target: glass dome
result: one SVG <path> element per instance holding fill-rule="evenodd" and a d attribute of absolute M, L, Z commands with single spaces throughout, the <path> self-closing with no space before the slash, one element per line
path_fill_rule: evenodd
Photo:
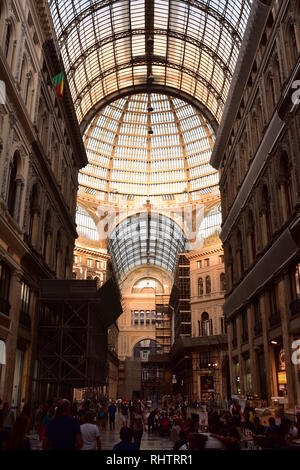
<path fill-rule="evenodd" d="M 140 204 L 144 204 L 148 201 L 152 204 L 161 204 L 167 201 L 184 202 L 199 200 L 203 194 L 218 190 L 218 172 L 209 165 L 210 158 L 215 136 L 210 124 L 199 111 L 183 100 L 161 94 L 144 94 L 132 95 L 118 100 L 108 105 L 94 117 L 83 136 L 89 163 L 80 173 L 79 180 L 80 186 L 79 195 L 87 194 L 94 196 L 96 200 L 110 203 L 124 201 Z"/>
<path fill-rule="evenodd" d="M 48 0 L 71 92 L 79 122 L 89 122 L 95 111 L 109 97 L 118 98 L 128 90 L 154 87 L 175 92 L 180 95 L 186 94 L 194 101 L 199 103 L 210 117 L 215 117 L 216 123 L 220 120 L 252 4 L 252 0 L 120 0 L 116 1 L 98 0 Z"/>

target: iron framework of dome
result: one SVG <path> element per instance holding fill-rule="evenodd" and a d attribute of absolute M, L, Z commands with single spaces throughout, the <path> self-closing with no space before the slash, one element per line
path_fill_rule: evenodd
<path fill-rule="evenodd" d="M 148 94 L 129 95 L 108 105 L 93 118 L 83 137 L 89 163 L 79 174 L 79 197 L 92 196 L 97 201 L 112 203 L 126 201 L 141 205 L 147 203 L 163 205 L 166 201 L 189 202 L 198 200 L 205 194 L 218 191 L 218 172 L 210 166 L 209 162 L 214 141 L 214 133 L 210 124 L 201 113 L 189 104 L 177 98 L 160 94 Z"/>
<path fill-rule="evenodd" d="M 133 92 L 149 89 L 186 97 L 202 110 L 211 123 L 217 124 L 220 120 L 232 76 L 251 7 L 252 0 L 71 0 L 49 0 L 49 4 L 73 99 L 79 122 L 86 127 L 96 112 L 104 103 Z"/>
<path fill-rule="evenodd" d="M 89 163 L 80 173 L 79 180 L 78 204 L 84 211 L 76 216 L 83 231 L 93 239 L 97 238 L 95 229 L 99 220 L 96 208 L 124 204 L 132 209 L 131 214 L 116 227 L 115 232 L 125 234 L 124 228 L 127 223 L 129 238 L 135 222 L 134 213 L 158 206 L 163 214 L 166 207 L 198 203 L 204 203 L 208 215 L 201 226 L 203 234 L 209 234 L 219 222 L 219 213 L 209 211 L 219 203 L 218 174 L 209 164 L 214 138 L 220 122 L 253 0 L 48 0 L 57 36 L 57 44 L 62 56 L 70 90 L 83 136 Z M 142 236 L 134 246 L 126 237 L 109 240 L 108 244 L 116 268 L 120 277 L 133 267 L 142 264 L 157 264 L 172 272 L 177 252 L 184 248 L 182 240 L 169 258 L 168 250 L 173 248 L 172 240 L 163 247 L 159 245 L 169 238 L 168 234 L 154 246 L 149 229 L 144 240 Z M 165 217 L 165 227 L 173 226 L 172 218 Z"/>
<path fill-rule="evenodd" d="M 173 273 L 175 268 L 178 253 L 186 251 L 188 245 L 184 233 L 177 223 L 162 214 L 142 212 L 131 216 L 121 222 L 112 233 L 108 243 L 108 247 L 116 273 L 121 280 L 131 270 L 142 265 L 150 265 L 158 267 Z"/>

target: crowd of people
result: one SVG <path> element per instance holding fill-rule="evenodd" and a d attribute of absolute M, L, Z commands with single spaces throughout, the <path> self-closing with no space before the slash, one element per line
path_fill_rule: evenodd
<path fill-rule="evenodd" d="M 25 404 L 22 410 L 16 417 L 8 403 L 4 403 L 0 412 L 0 450 L 31 450 L 29 431 L 35 429 L 39 437 L 41 449 L 46 450 L 101 450 L 101 434 L 116 430 L 116 424 L 120 424 L 120 442 L 115 444 L 114 450 L 140 450 L 144 433 L 155 434 L 172 442 L 173 450 L 225 449 L 234 450 L 245 448 L 251 443 L 251 448 L 262 449 L 288 449 L 292 443 L 300 437 L 300 418 L 296 422 L 280 417 L 270 417 L 267 424 L 263 425 L 253 406 L 248 401 L 243 409 L 237 400 L 233 400 L 228 410 L 219 410 L 211 406 L 205 410 L 206 421 L 200 420 L 200 415 L 181 401 L 162 400 L 156 408 L 151 401 L 113 400 L 104 399 L 99 401 L 87 400 L 72 403 L 66 399 L 57 399 L 41 404 L 33 414 L 29 404 Z"/>

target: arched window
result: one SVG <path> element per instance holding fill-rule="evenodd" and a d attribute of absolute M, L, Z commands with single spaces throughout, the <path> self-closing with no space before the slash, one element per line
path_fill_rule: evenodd
<path fill-rule="evenodd" d="M 207 336 L 212 335 L 212 321 L 209 317 L 209 315 L 207 312 L 203 312 L 201 316 L 201 335 L 203 336 Z"/>
<path fill-rule="evenodd" d="M 30 103 L 29 96 L 31 85 L 31 73 L 27 73 L 25 78 L 24 91 L 24 102 L 28 109 L 30 108 Z"/>
<path fill-rule="evenodd" d="M 7 20 L 6 27 L 5 37 L 4 44 L 4 54 L 7 59 L 9 58 L 10 47 L 11 43 L 12 30 L 12 26 L 10 22 L 8 21 Z"/>
<path fill-rule="evenodd" d="M 221 291 L 225 291 L 226 289 L 226 277 L 225 273 L 221 273 L 220 276 L 220 289 Z"/>
<path fill-rule="evenodd" d="M 253 112 L 252 119 L 252 149 L 253 151 L 252 156 L 254 156 L 255 152 L 256 152 L 259 141 L 259 125 L 258 121 L 257 114 L 256 112 Z"/>
<path fill-rule="evenodd" d="M 239 161 L 240 169 L 241 181 L 243 181 L 245 175 L 247 170 L 247 161 L 246 154 L 243 142 L 242 142 L 239 147 Z"/>
<path fill-rule="evenodd" d="M 273 67 L 274 83 L 275 91 L 274 89 L 275 95 L 275 103 L 277 104 L 279 98 L 281 93 L 281 76 L 280 69 L 279 58 L 276 56 L 274 60 Z"/>
<path fill-rule="evenodd" d="M 22 90 L 23 88 L 23 84 L 26 74 L 27 64 L 25 56 L 24 55 L 22 62 L 21 70 L 20 75 L 19 83 L 20 83 Z"/>
<path fill-rule="evenodd" d="M 198 295 L 199 297 L 203 296 L 204 291 L 203 286 L 203 278 L 198 278 Z"/>
<path fill-rule="evenodd" d="M 58 278 L 60 277 L 61 269 L 61 261 L 62 247 L 61 234 L 60 229 L 57 233 L 56 241 L 55 258 L 55 267 L 56 277 Z"/>
<path fill-rule="evenodd" d="M 50 210 L 48 210 L 46 214 L 44 228 L 44 236 L 43 255 L 46 263 L 50 262 L 51 247 L 52 237 L 51 216 Z"/>
<path fill-rule="evenodd" d="M 278 57 L 276 56 L 273 61 L 272 72 L 268 73 L 267 86 L 267 98 L 268 104 L 269 118 L 271 117 L 277 104 L 281 91 L 281 79 L 279 61 Z"/>
<path fill-rule="evenodd" d="M 262 189 L 262 201 L 260 214 L 261 220 L 261 225 L 263 244 L 264 246 L 270 241 L 272 232 L 270 204 L 270 201 L 268 188 L 265 184 Z"/>
<path fill-rule="evenodd" d="M 66 250 L 65 254 L 64 267 L 64 279 L 69 279 L 70 271 L 70 256 L 69 247 L 67 247 Z"/>
<path fill-rule="evenodd" d="M 247 240 L 249 259 L 249 263 L 252 264 L 255 258 L 256 254 L 256 249 L 255 230 L 255 226 L 253 214 L 251 210 L 248 212 L 247 229 Z"/>
<path fill-rule="evenodd" d="M 17 182 L 18 160 L 18 156 L 16 151 L 15 153 L 12 160 L 10 170 L 10 177 L 9 182 L 8 195 L 7 204 L 8 210 L 11 216 L 14 217 L 15 208 L 16 204 L 17 190 L 16 192 L 17 186 Z"/>
<path fill-rule="evenodd" d="M 55 143 L 55 145 L 53 140 L 53 146 L 51 150 L 51 166 L 54 174 L 57 176 L 58 167 L 59 155 L 59 147 L 58 143 Z"/>
<path fill-rule="evenodd" d="M 206 294 L 210 294 L 211 292 L 211 280 L 210 276 L 206 276 L 205 285 L 206 283 Z"/>
<path fill-rule="evenodd" d="M 232 248 L 230 244 L 228 247 L 228 258 L 227 262 L 228 276 L 228 280 L 229 284 L 228 289 L 231 290 L 233 286 L 233 257 Z"/>
<path fill-rule="evenodd" d="M 298 54 L 299 54 L 297 45 L 297 41 L 295 31 L 295 25 L 291 23 L 289 26 L 288 31 L 288 39 L 287 43 L 288 47 L 287 55 L 289 59 L 289 69 L 292 69 L 296 63 L 298 59 Z"/>
<path fill-rule="evenodd" d="M 46 113 L 44 113 L 40 118 L 39 136 L 40 140 L 41 143 L 47 155 L 47 142 L 48 126 Z"/>
<path fill-rule="evenodd" d="M 274 75 L 270 73 L 269 74 L 267 80 L 267 100 L 268 114 L 270 119 L 275 109 L 277 99 L 276 98 L 276 91 L 275 86 Z"/>
<path fill-rule="evenodd" d="M 236 237 L 236 251 L 237 261 L 238 275 L 239 280 L 243 274 L 244 270 L 243 251 L 243 245 L 242 236 L 240 230 L 237 230 Z"/>
<path fill-rule="evenodd" d="M 29 218 L 30 216 L 29 225 L 29 240 L 34 247 L 37 241 L 39 224 L 39 217 L 40 215 L 39 206 L 38 189 L 37 184 L 34 184 L 31 192 L 29 206 L 30 204 L 29 213 Z"/>
<path fill-rule="evenodd" d="M 291 185 L 291 179 L 290 174 L 289 161 L 287 153 L 283 152 L 280 157 L 279 178 L 278 182 L 279 186 L 281 206 L 281 209 L 283 221 L 287 220 L 291 214 L 292 208 Z"/>

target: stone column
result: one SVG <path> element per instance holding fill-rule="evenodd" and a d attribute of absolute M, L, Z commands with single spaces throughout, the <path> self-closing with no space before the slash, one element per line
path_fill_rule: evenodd
<path fill-rule="evenodd" d="M 199 369 L 198 359 L 199 351 L 193 351 L 192 354 L 192 372 L 193 378 L 192 376 L 193 383 L 193 387 L 192 394 L 194 399 L 197 399 L 195 398 L 200 397 L 200 392 L 198 384 L 199 384 L 199 380 L 198 378 L 199 372 L 198 368 Z"/>
<path fill-rule="evenodd" d="M 24 376 L 25 381 L 24 392 L 24 398 L 25 402 L 31 401 L 32 388 L 32 384 L 34 373 L 34 369 L 36 354 L 37 331 L 38 323 L 38 305 L 37 296 L 35 292 L 31 292 L 30 305 L 31 327 L 31 342 L 30 346 L 27 351 L 28 351 L 28 361 L 27 374 L 25 378 Z"/>
<path fill-rule="evenodd" d="M 279 290 L 280 312 L 281 317 L 282 337 L 285 359 L 287 381 L 288 397 L 288 404 L 289 408 L 294 408 L 296 401 L 296 393 L 294 379 L 293 369 L 293 365 L 291 360 L 292 352 L 292 340 L 289 334 L 289 319 L 290 315 L 289 306 L 291 299 L 288 298 L 289 286 L 289 281 L 288 276 L 286 273 L 283 278 L 279 283 Z"/>
<path fill-rule="evenodd" d="M 228 347 L 229 367 L 230 379 L 231 389 L 231 393 L 232 395 L 235 391 L 235 384 L 234 369 L 232 357 L 232 337 L 233 339 L 232 330 L 232 324 L 230 321 L 227 326 L 228 340 Z"/>
<path fill-rule="evenodd" d="M 237 337 L 238 357 L 239 365 L 240 383 L 241 395 L 245 394 L 245 374 L 244 359 L 242 353 L 242 319 L 241 315 L 237 315 L 236 319 L 237 325 Z"/>
<path fill-rule="evenodd" d="M 257 362 L 256 354 L 254 348 L 254 329 L 255 325 L 254 318 L 254 313 L 253 304 L 247 308 L 248 329 L 249 343 L 250 364 L 251 376 L 251 383 L 252 393 L 259 395 L 259 376 Z"/>
<path fill-rule="evenodd" d="M 19 223 L 20 213 L 21 201 L 22 197 L 22 190 L 24 186 L 23 179 L 21 178 L 17 178 L 15 184 L 16 182 L 16 187 L 15 192 L 16 190 L 15 203 L 14 212 L 13 217 L 16 222 Z"/>
<path fill-rule="evenodd" d="M 21 298 L 21 272 L 15 270 L 12 274 L 10 286 L 10 293 L 9 302 L 11 307 L 9 315 L 10 319 L 10 328 L 6 343 L 6 356 L 7 362 L 5 368 L 5 373 L 3 401 L 7 401 L 10 403 L 12 398 L 15 364 L 16 353 L 19 322 L 19 317 Z"/>
<path fill-rule="evenodd" d="M 16 65 L 15 74 L 15 79 L 18 83 L 20 80 L 21 70 L 23 61 L 24 43 L 25 41 L 26 27 L 24 23 L 22 23 L 20 31 L 19 38 L 18 43 L 19 41 L 18 53 Z"/>
<path fill-rule="evenodd" d="M 14 127 L 16 123 L 16 117 L 14 113 L 13 112 L 9 114 L 8 122 L 9 120 L 9 127 L 7 143 L 7 147 L 6 154 L 3 155 L 4 158 L 3 169 L 2 179 L 1 194 L 2 199 L 6 200 L 8 188 L 10 173 L 9 169 L 10 167 L 10 154 L 13 143 L 14 133 Z"/>
<path fill-rule="evenodd" d="M 272 402 L 271 401 L 271 396 L 273 396 L 274 391 L 273 382 L 271 362 L 270 351 L 268 339 L 269 321 L 268 317 L 269 315 L 269 310 L 266 306 L 265 299 L 266 293 L 260 297 L 260 307 L 262 319 L 263 341 L 264 353 L 265 361 L 266 375 L 267 389 L 267 393 L 268 403 Z"/>
<path fill-rule="evenodd" d="M 35 75 L 34 82 L 35 93 L 34 96 L 32 105 L 32 109 L 34 109 L 33 118 L 33 122 L 34 126 L 38 126 L 38 117 L 40 98 L 40 93 L 42 77 L 42 75 L 39 71 L 39 73 Z"/>

